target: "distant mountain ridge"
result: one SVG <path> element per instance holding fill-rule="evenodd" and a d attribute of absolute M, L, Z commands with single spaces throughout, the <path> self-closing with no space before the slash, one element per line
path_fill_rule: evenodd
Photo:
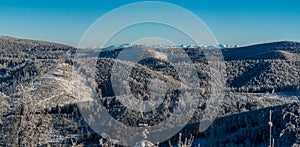
<path fill-rule="evenodd" d="M 51 42 L 47 41 L 38 40 L 24 39 L 16 38 L 8 36 L 0 36 L 1 44 L 5 43 L 7 41 L 13 43 L 20 44 L 24 44 L 25 46 L 25 44 L 34 46 L 43 45 L 49 45 L 63 47 L 70 47 L 72 46 L 65 45 L 58 43 Z"/>
<path fill-rule="evenodd" d="M 276 52 L 279 54 L 300 54 L 300 42 L 292 41 L 277 41 L 273 42 L 244 46 L 240 47 L 236 45 L 232 46 L 224 44 L 216 45 L 205 46 L 185 45 L 171 46 L 169 47 L 192 48 L 210 49 L 217 48 L 222 49 L 223 55 L 225 60 L 231 60 L 238 59 L 236 60 L 245 59 L 259 59 L 263 56 L 269 54 L 275 55 L 275 58 L 280 58 L 280 56 L 276 56 Z M 45 41 L 38 40 L 22 39 L 6 36 L 0 36 L 0 46 L 2 50 L 10 44 L 13 45 L 25 45 L 26 50 L 29 50 L 34 47 L 39 46 L 54 46 L 57 48 L 74 48 L 74 47 L 57 43 Z M 119 49 L 127 48 L 133 45 L 129 43 L 125 43 L 127 44 L 113 45 L 102 49 L 103 51 Z M 88 49 L 96 49 L 101 50 L 101 48 L 94 47 Z M 263 58 L 265 59 L 273 57 L 269 55 L 269 56 Z M 155 47 L 161 47 L 156 45 Z M 239 55 L 236 54 L 239 53 Z"/>
<path fill-rule="evenodd" d="M 281 59 L 298 58 L 299 60 L 300 50 L 300 44 L 299 42 L 285 41 L 278 41 L 280 42 L 275 42 L 260 44 L 236 48 L 228 48 L 223 50 L 223 55 L 225 60 L 234 60 L 253 59 L 253 60 L 260 59 Z"/>
<path fill-rule="evenodd" d="M 300 67 L 299 63 L 300 51 L 300 42 L 280 41 L 278 42 L 266 43 L 242 47 L 221 49 L 227 68 L 227 74 L 228 76 L 227 81 L 229 86 L 239 91 L 263 91 L 275 89 L 275 90 L 280 91 L 287 89 L 297 89 L 299 81 L 299 72 L 297 72 Z M 20 58 L 25 57 L 31 57 L 38 59 L 57 59 L 62 57 L 67 58 L 71 54 L 75 54 L 77 49 L 70 46 L 43 41 L 18 39 L 19 38 L 5 37 L 1 36 L 0 39 L 0 56 L 5 57 L 16 57 Z M 94 54 L 100 53 L 98 56 L 108 58 L 115 58 L 119 52 L 132 48 L 126 44 L 121 46 L 123 48 L 104 50 L 100 51 L 96 49 Z M 183 48 L 195 63 L 200 62 L 205 57 L 202 52 L 202 48 L 185 47 Z M 270 77 L 267 79 L 261 77 L 263 77 Z M 146 46 L 138 46 L 143 48 Z M 283 84 L 286 88 L 282 88 Z M 4 72 L 1 72 L 3 77 Z M 3 58 L 2 60 L 8 60 Z M 287 76 L 286 73 L 290 73 Z M 266 76 L 268 75 L 274 75 L 272 76 Z M 286 77 L 290 77 L 287 80 Z M 254 88 L 258 86 L 260 88 Z"/>

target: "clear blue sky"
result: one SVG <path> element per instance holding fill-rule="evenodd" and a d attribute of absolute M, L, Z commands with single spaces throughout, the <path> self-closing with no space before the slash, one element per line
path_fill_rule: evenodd
<path fill-rule="evenodd" d="M 300 0 L 294 0 L 227 0 L 191 0 L 187 1 L 183 0 L 164 0 L 164 2 L 169 2 L 180 6 L 189 10 L 201 18 L 208 26 L 214 34 L 219 43 L 244 45 L 281 40 L 287 40 L 300 41 Z M 44 40 L 77 46 L 81 37 L 91 24 L 101 16 L 107 12 L 120 6 L 139 1 L 129 0 L 84 0 L 80 1 L 72 0 L 4 0 L 0 2 L 0 35 L 4 35 L 23 38 Z"/>

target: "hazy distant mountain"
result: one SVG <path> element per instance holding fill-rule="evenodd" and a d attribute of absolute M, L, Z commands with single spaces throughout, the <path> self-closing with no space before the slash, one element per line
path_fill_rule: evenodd
<path fill-rule="evenodd" d="M 151 119 L 147 120 L 150 126 L 165 120 L 165 116 L 159 114 L 172 114 L 172 108 L 176 106 L 176 87 L 176 83 L 180 83 L 175 68 L 165 61 L 167 56 L 149 51 L 149 47 L 143 46 L 124 46 L 100 51 L 80 50 L 64 45 L 42 41 L 27 40 L 8 37 L 0 37 L 0 111 L 2 115 L 0 119 L 0 144 L 4 146 L 57 145 L 71 145 L 76 139 L 76 144 L 91 145 L 99 144 L 100 136 L 94 133 L 87 125 L 78 111 L 76 103 L 80 101 L 90 101 L 88 95 L 90 95 L 82 81 L 84 76 L 92 73 L 87 69 L 81 69 L 79 73 L 73 72 L 82 62 L 73 58 L 76 52 L 92 60 L 97 60 L 96 64 L 97 68 L 96 85 L 90 84 L 98 88 L 98 95 L 107 109 L 113 117 L 127 125 L 136 126 L 140 120 L 138 113 L 131 111 L 119 103 L 116 99 L 112 89 L 110 74 L 111 69 L 114 63 L 133 67 L 131 78 L 128 79 L 133 92 L 137 98 L 145 100 L 151 95 L 147 92 L 149 82 L 154 78 L 158 78 L 168 82 L 172 85 L 168 94 L 170 98 L 168 107 L 163 104 L 160 107 L 168 109 L 158 109 L 156 114 L 147 114 Z M 203 92 L 199 106 L 189 124 L 182 131 L 184 136 L 189 136 L 192 132 L 196 137 L 195 142 L 199 141 L 205 146 L 267 146 L 269 142 L 269 128 L 268 124 L 269 110 L 273 110 L 273 137 L 275 141 L 275 146 L 285 146 L 300 145 L 299 109 L 300 65 L 300 43 L 284 41 L 241 47 L 227 48 L 223 46 L 221 50 L 223 54 L 226 67 L 226 81 L 227 85 L 224 102 L 221 108 L 217 119 L 206 132 L 198 133 L 198 127 L 199 121 L 206 106 L 206 97 L 210 91 Z M 199 84 L 204 88 L 209 89 L 210 72 L 208 64 L 201 47 L 186 46 L 182 47 L 191 59 L 200 79 Z M 116 59 L 120 53 L 125 50 L 135 55 L 134 48 L 141 48 L 155 57 L 142 60 L 136 64 L 126 61 Z M 159 91 L 159 85 L 151 85 L 155 90 Z M 170 140 L 175 142 L 176 136 Z M 83 89 L 74 92 L 73 89 L 79 89 Z"/>

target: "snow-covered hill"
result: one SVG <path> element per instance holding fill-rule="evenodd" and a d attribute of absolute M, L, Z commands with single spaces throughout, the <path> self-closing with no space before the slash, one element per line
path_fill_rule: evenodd
<path fill-rule="evenodd" d="M 91 50 L 81 50 L 63 45 L 41 41 L 26 40 L 8 37 L 0 37 L 0 126 L 0 146 L 36 146 L 83 145 L 88 146 L 99 145 L 100 136 L 92 131 L 81 115 L 77 106 L 78 101 L 84 103 L 93 101 L 91 87 L 96 88 L 98 97 L 111 115 L 124 124 L 135 126 L 142 121 L 140 115 L 121 105 L 115 98 L 112 88 L 110 74 L 112 66 L 116 63 L 126 66 L 133 66 L 131 76 L 128 80 L 131 86 L 131 90 L 137 98 L 145 100 L 151 96 L 149 89 L 153 89 L 158 92 L 167 84 L 169 86 L 168 105 L 162 105 L 156 114 L 166 114 L 162 115 L 147 114 L 149 125 L 154 125 L 162 121 L 171 114 L 176 104 L 177 86 L 181 83 L 175 68 L 167 62 L 168 55 L 154 49 L 165 49 L 171 47 L 165 46 L 146 46 L 125 44 L 113 46 L 100 50 L 94 49 L 92 53 L 100 56 L 88 56 Z M 267 145 L 269 132 L 268 119 L 269 110 L 273 110 L 274 120 L 273 136 L 277 146 L 284 146 L 299 145 L 299 94 L 300 75 L 299 71 L 300 65 L 299 60 L 300 43 L 284 41 L 243 47 L 231 47 L 226 45 L 208 46 L 179 45 L 171 48 L 182 48 L 186 52 L 193 62 L 188 64 L 194 67 L 200 80 L 199 84 L 204 88 L 199 90 L 201 100 L 198 108 L 190 122 L 181 132 L 187 138 L 192 132 L 197 139 L 209 146 L 217 145 L 222 146 L 250 146 Z M 223 52 L 227 75 L 224 77 L 227 82 L 225 99 L 217 119 L 208 130 L 203 133 L 197 132 L 203 109 L 207 108 L 206 100 L 210 87 L 210 71 L 203 53 L 203 49 L 217 49 Z M 132 56 L 138 56 L 139 52 L 133 48 L 143 49 L 144 53 L 152 57 L 135 63 L 130 62 L 129 58 L 118 58 L 118 55 L 124 51 Z M 84 59 L 95 61 L 93 65 L 86 61 L 86 65 L 97 67 L 97 72 L 93 71 L 88 68 L 78 68 L 85 63 L 72 57 L 76 52 L 87 53 Z M 165 82 L 157 83 L 151 83 L 152 79 L 159 79 Z M 177 136 L 169 140 L 176 142 Z M 166 141 L 161 145 L 168 145 Z"/>

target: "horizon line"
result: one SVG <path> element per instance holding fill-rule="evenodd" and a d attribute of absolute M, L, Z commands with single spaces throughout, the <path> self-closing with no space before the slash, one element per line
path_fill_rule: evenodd
<path fill-rule="evenodd" d="M 241 45 L 239 44 L 229 44 L 225 43 L 211 44 L 214 45 L 228 45 L 232 47 L 236 46 L 241 47 L 246 47 L 255 45 L 271 43 L 282 42 L 293 42 L 300 43 L 300 40 L 270 40 L 268 41 L 263 41 L 257 42 L 246 44 Z M 0 38 L 6 37 L 8 38 L 19 39 L 31 41 L 39 41 L 51 43 L 63 45 L 68 46 L 75 48 L 79 48 L 78 47 L 71 44 L 66 43 L 62 42 L 58 42 L 44 39 L 30 38 L 26 38 L 20 37 L 9 35 L 0 35 Z M 109 45 L 103 48 L 105 48 L 110 46 L 117 45 L 128 44 L 128 42 L 123 42 L 125 43 L 121 43 L 110 45 Z M 177 44 L 178 46 L 181 45 L 195 45 L 193 44 Z M 153 44 L 154 46 L 160 44 Z M 135 44 L 138 45 L 143 45 L 141 44 Z M 89 47 L 87 48 L 93 48 L 91 47 L 93 46 Z M 130 42 L 129 44 L 131 44 Z"/>

